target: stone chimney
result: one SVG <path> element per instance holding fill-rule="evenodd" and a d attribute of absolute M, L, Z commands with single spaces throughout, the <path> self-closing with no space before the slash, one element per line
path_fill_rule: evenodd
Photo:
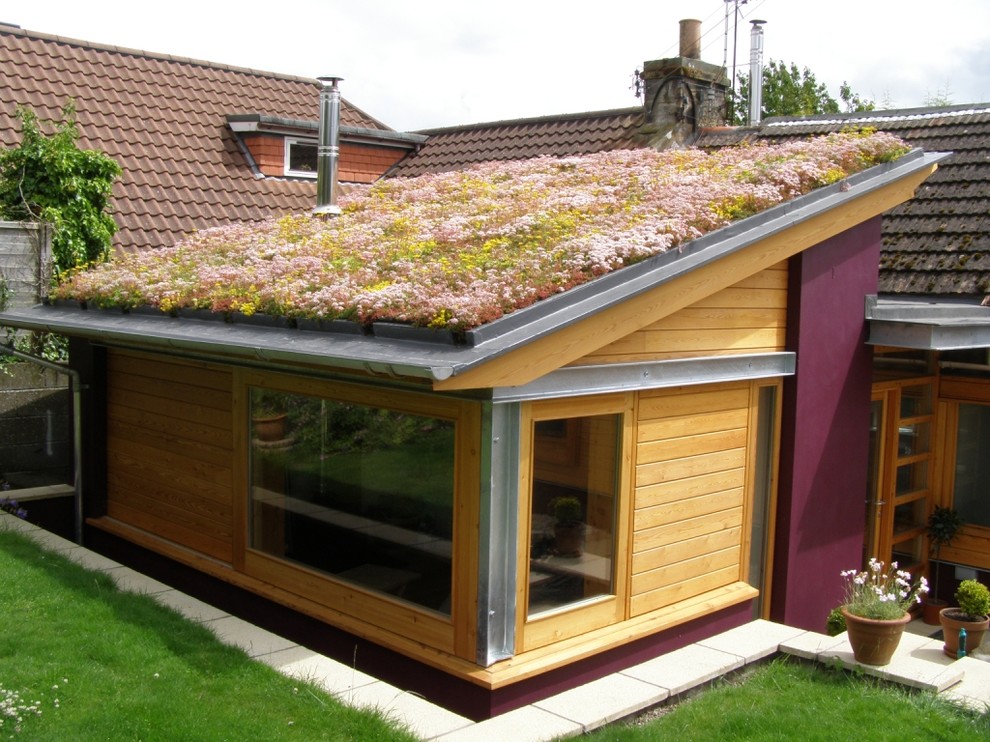
<path fill-rule="evenodd" d="M 678 57 L 645 62 L 642 77 L 644 93 L 645 121 L 642 131 L 651 145 L 659 149 L 690 146 L 697 138 L 701 128 L 724 125 L 727 115 L 726 97 L 731 84 L 723 67 L 701 61 L 701 22 L 693 19 L 680 20 L 680 45 Z"/>

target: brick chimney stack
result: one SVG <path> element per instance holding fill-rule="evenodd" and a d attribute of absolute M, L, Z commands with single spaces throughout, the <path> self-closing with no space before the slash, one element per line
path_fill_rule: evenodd
<path fill-rule="evenodd" d="M 727 114 L 726 96 L 731 84 L 723 67 L 701 61 L 701 22 L 693 19 L 680 20 L 679 57 L 645 62 L 642 74 L 646 120 L 642 132 L 653 146 L 659 149 L 690 146 L 697 138 L 701 128 L 724 125 Z"/>

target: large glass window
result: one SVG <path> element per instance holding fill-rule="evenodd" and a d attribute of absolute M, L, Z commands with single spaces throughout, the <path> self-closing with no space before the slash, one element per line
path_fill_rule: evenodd
<path fill-rule="evenodd" d="M 534 423 L 532 465 L 530 566 L 527 615 L 532 616 L 614 593 L 614 572 L 621 433 L 621 414 L 605 414 L 570 418 L 539 420 Z"/>
<path fill-rule="evenodd" d="M 251 425 L 251 489 L 249 515 L 249 545 L 254 549 L 321 572 L 369 590 L 383 593 L 450 616 L 455 449 L 455 421 L 427 415 L 253 387 L 250 394 Z"/>
<path fill-rule="evenodd" d="M 968 523 L 990 527 L 990 405 L 959 403 L 958 411 L 957 445 L 953 503 L 963 520 Z"/>

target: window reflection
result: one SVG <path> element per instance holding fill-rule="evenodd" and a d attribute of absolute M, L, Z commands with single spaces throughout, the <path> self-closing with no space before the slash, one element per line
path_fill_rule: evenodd
<path fill-rule="evenodd" d="M 538 421 L 534 426 L 529 592 L 528 616 L 614 593 L 614 558 L 621 414 L 592 416 Z"/>
<path fill-rule="evenodd" d="M 445 614 L 450 612 L 455 426 L 453 421 L 369 406 L 255 388 L 250 391 L 252 420 L 250 538 L 252 548 L 320 571 L 362 587 L 387 594 Z"/>

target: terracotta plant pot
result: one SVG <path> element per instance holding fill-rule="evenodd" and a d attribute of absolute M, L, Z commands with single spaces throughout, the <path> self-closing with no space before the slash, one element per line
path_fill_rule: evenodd
<path fill-rule="evenodd" d="M 285 437 L 287 416 L 285 413 L 272 416 L 262 417 L 255 417 L 252 421 L 255 433 L 258 440 L 268 442 L 281 440 Z"/>
<path fill-rule="evenodd" d="M 965 614 L 961 613 L 957 607 L 944 608 L 940 613 L 940 621 L 942 626 L 944 643 L 943 650 L 946 655 L 953 658 L 958 657 L 959 639 L 959 630 L 965 627 L 967 634 L 966 651 L 967 655 L 979 648 L 985 633 L 990 625 L 990 616 L 979 622 L 970 621 L 962 618 Z"/>
<path fill-rule="evenodd" d="M 940 614 L 942 610 L 948 606 L 947 602 L 934 598 L 925 598 L 922 602 L 922 617 L 924 624 L 929 625 L 936 626 L 940 624 Z"/>
<path fill-rule="evenodd" d="M 848 639 L 857 662 L 868 665 L 879 666 L 888 664 L 897 648 L 906 625 L 911 621 L 911 614 L 905 613 L 901 619 L 883 620 L 870 619 L 853 615 L 842 607 L 842 613 L 846 623 Z"/>
<path fill-rule="evenodd" d="M 555 546 L 559 556 L 568 557 L 577 557 L 581 555 L 584 545 L 584 537 L 585 533 L 584 524 L 579 523 L 575 524 L 559 524 L 555 525 Z"/>

